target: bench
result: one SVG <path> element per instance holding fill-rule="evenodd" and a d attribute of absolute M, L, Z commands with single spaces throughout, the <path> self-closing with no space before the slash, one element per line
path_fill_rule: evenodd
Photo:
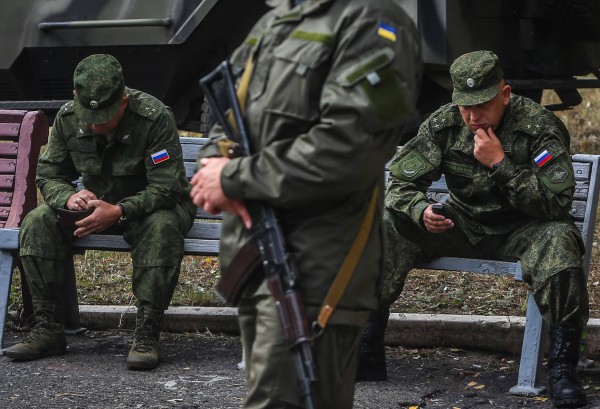
<path fill-rule="evenodd" d="M 581 231 L 586 251 L 583 262 L 583 268 L 587 276 L 589 270 L 596 220 L 596 215 L 598 204 L 598 193 L 600 189 L 600 155 L 574 154 L 572 159 L 576 183 L 573 205 L 570 212 L 574 222 Z M 543 393 L 545 389 L 545 382 L 540 376 L 546 336 L 548 332 L 531 292 L 528 297 L 524 336 L 521 352 L 518 380 L 517 384 L 510 389 L 510 393 L 516 395 L 537 395 Z M 453 271 L 512 276 L 519 281 L 523 281 L 521 266 L 520 262 L 506 262 L 494 260 L 486 260 L 445 257 L 441 257 L 430 262 L 419 264 L 416 268 L 421 269 Z M 433 184 L 428 191 L 428 196 L 439 202 L 444 202 L 448 196 L 448 190 L 443 177 Z M 589 362 L 583 353 L 580 357 L 580 365 L 585 365 Z"/>
<path fill-rule="evenodd" d="M 600 155 L 579 155 L 572 156 L 577 184 L 575 198 L 571 212 L 577 225 L 582 232 L 587 252 L 584 261 L 584 270 L 588 272 L 598 201 L 598 175 L 600 171 Z M 545 331 L 539 311 L 530 294 L 528 302 L 525 331 L 518 380 L 518 384 L 511 389 L 511 393 L 532 395 L 541 393 L 544 388 L 539 385 L 543 345 Z M 211 216 L 198 209 L 194 225 L 185 240 L 184 251 L 185 255 L 210 256 L 218 256 L 220 233 L 220 216 Z M 520 264 L 488 260 L 480 260 L 443 257 L 417 267 L 438 270 L 448 270 L 512 276 L 517 280 L 522 280 L 522 276 Z M 91 235 L 74 241 L 73 247 L 75 252 L 90 249 L 116 251 L 129 251 L 129 246 L 121 236 L 107 235 Z M 198 149 L 207 141 L 203 138 L 181 137 L 181 141 L 187 176 L 193 176 Z M 75 332 L 80 328 L 74 278 L 73 285 L 69 292 L 69 304 L 66 325 L 68 330 Z M 18 249 L 18 229 L 0 229 L 0 254 Z M 431 186 L 429 194 L 437 200 L 442 202 L 448 193 L 444 180 L 442 179 Z"/>
<path fill-rule="evenodd" d="M 11 224 L 0 230 L 0 284 L 0 355 L 4 355 L 3 344 L 5 320 L 8 307 L 8 298 L 13 267 L 13 257 L 18 250 L 18 224 Z M 217 256 L 219 251 L 220 225 L 212 220 L 221 218 L 198 210 L 195 223 L 185 239 L 184 255 L 209 256 Z M 120 235 L 109 235 L 95 234 L 73 241 L 73 253 L 79 253 L 88 250 L 123 251 L 130 251 L 130 246 Z M 78 334 L 85 330 L 80 324 L 75 277 L 73 268 L 67 270 L 67 287 L 63 296 L 66 301 L 65 310 L 65 324 L 66 332 L 70 334 Z M 191 178 L 195 170 L 195 162 L 199 148 L 206 143 L 206 138 L 181 137 L 181 141 L 187 177 Z M 35 185 L 34 181 L 37 158 L 37 154 L 28 164 L 25 172 L 19 175 L 22 182 L 29 181 L 35 193 Z M 34 202 L 28 207 L 28 211 L 37 206 L 37 199 L 34 195 Z M 23 295 L 24 301 L 28 296 L 28 290 L 25 290 Z M 0 173 L 3 159 L 0 155 Z M 47 133 L 48 127 L 46 122 L 45 127 Z M 23 276 L 22 283 L 26 282 Z"/>
<path fill-rule="evenodd" d="M 41 147 L 47 143 L 48 133 L 48 118 L 40 111 L 0 110 L 0 228 L 17 230 L 26 214 L 37 206 L 37 191 L 35 183 L 35 171 Z M 0 348 L 2 345 L 12 274 L 15 266 L 19 268 L 22 280 L 22 291 L 25 295 L 29 293 L 17 253 L 18 237 L 14 236 L 10 243 L 2 243 L 2 251 L 0 251 Z"/>

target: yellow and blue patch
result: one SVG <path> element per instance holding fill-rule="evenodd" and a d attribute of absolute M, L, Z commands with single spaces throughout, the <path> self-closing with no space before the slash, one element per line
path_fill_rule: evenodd
<path fill-rule="evenodd" d="M 382 22 L 379 23 L 377 34 L 393 42 L 397 41 L 396 40 L 396 36 L 397 32 L 396 28 L 393 27 Z"/>
<path fill-rule="evenodd" d="M 154 164 L 158 164 L 167 160 L 171 158 L 170 157 L 166 149 L 164 149 L 157 152 L 151 154 L 151 158 Z"/>

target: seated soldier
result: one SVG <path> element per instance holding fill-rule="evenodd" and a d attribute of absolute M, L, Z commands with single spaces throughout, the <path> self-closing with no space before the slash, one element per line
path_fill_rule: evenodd
<path fill-rule="evenodd" d="M 383 342 L 390 306 L 401 292 L 407 275 L 417 261 L 446 256 L 521 261 L 524 279 L 529 283 L 543 318 L 550 327 L 551 347 L 548 365 L 549 393 L 557 407 L 578 407 L 586 404 L 586 396 L 576 376 L 576 369 L 582 331 L 587 322 L 589 311 L 586 278 L 582 268 L 583 243 L 579 231 L 570 218 L 575 182 L 569 151 L 569 134 L 562 122 L 553 114 L 531 100 L 511 93 L 511 87 L 505 83 L 497 56 L 489 51 L 475 51 L 457 58 L 450 69 L 454 89 L 451 103 L 441 107 L 420 126 L 417 136 L 406 144 L 390 164 L 390 179 L 386 193 L 384 217 L 389 246 L 379 300 L 380 308 L 371 315 L 362 340 L 358 380 L 383 380 L 387 377 Z M 426 189 L 444 173 L 450 194 L 445 206 L 447 217 L 432 212 L 433 201 L 426 196 Z"/>
<path fill-rule="evenodd" d="M 133 343 L 127 359 L 128 369 L 152 369 L 157 366 L 159 357 L 159 338 L 164 311 L 168 308 L 178 279 L 183 254 L 184 238 L 194 222 L 195 208 L 189 196 L 191 187 L 186 177 L 178 131 L 172 114 L 166 106 L 152 96 L 125 86 L 121 65 L 113 56 L 97 53 L 84 59 L 78 65 L 74 74 L 74 100 L 62 106 L 56 117 L 46 149 L 38 163 L 36 182 L 46 202 L 27 215 L 20 230 L 20 253 L 33 300 L 34 314 L 34 327 L 24 340 L 6 350 L 6 356 L 18 360 L 29 360 L 66 353 L 66 340 L 64 332 L 62 290 L 65 284 L 65 265 L 70 255 L 70 243 L 73 238 L 101 232 L 121 234 L 131 246 L 133 263 L 132 288 L 137 300 L 137 317 Z M 94 210 L 90 215 L 77 222 L 75 231 L 65 229 L 57 215 L 57 209 L 68 209 L 73 211 Z M 81 177 L 84 188 L 77 192 L 73 182 Z"/>

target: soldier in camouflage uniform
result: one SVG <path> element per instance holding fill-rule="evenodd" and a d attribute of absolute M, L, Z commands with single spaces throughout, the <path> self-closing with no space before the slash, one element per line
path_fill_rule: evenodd
<path fill-rule="evenodd" d="M 243 201 L 260 200 L 273 206 L 278 215 L 291 256 L 296 264 L 309 322 L 313 321 L 365 217 L 374 189 L 378 188 L 376 212 L 362 255 L 341 299 L 322 334 L 315 338 L 313 349 L 318 380 L 313 391 L 317 408 L 352 408 L 359 342 L 369 311 L 375 308 L 383 258 L 383 230 L 381 221 L 383 201 L 383 171 L 401 137 L 405 124 L 414 111 L 421 72 L 420 40 L 413 22 L 396 1 L 372 0 L 284 0 L 260 20 L 231 58 L 234 76 L 241 77 L 251 55 L 254 63 L 249 83 L 245 117 L 250 140 L 257 153 L 249 157 L 231 159 L 217 157 L 207 158 L 210 149 L 205 149 L 199 163 L 200 170 L 192 179 L 194 203 L 211 212 L 227 211 L 223 221 L 220 258 L 222 272 L 231 265 L 233 257 L 250 237 L 238 213 L 249 223 Z M 270 294 L 263 272 L 258 270 L 243 292 L 239 305 L 239 320 L 247 366 L 248 395 L 244 408 L 293 408 L 304 407 L 292 352 L 283 337 L 276 306 Z M 213 129 L 211 137 L 220 138 L 218 129 Z"/>
<path fill-rule="evenodd" d="M 505 84 L 497 56 L 490 51 L 476 51 L 459 57 L 450 68 L 454 89 L 451 103 L 440 108 L 422 124 L 416 137 L 406 144 L 390 165 L 390 178 L 386 194 L 384 220 L 390 245 L 385 265 L 379 311 L 371 316 L 363 342 L 359 378 L 367 380 L 386 379 L 383 338 L 390 306 L 397 298 L 403 287 L 407 274 L 417 261 L 446 256 L 521 261 L 524 278 L 531 286 L 535 300 L 545 320 L 551 327 L 552 348 L 549 363 L 549 390 L 557 406 L 582 405 L 586 399 L 575 373 L 581 333 L 588 320 L 588 294 L 582 264 L 583 245 L 580 233 L 569 217 L 575 183 L 569 152 L 569 135 L 561 120 L 532 100 L 511 94 L 511 87 Z M 450 194 L 445 206 L 448 217 L 432 213 L 433 200 L 426 196 L 426 189 L 444 173 Z"/>
<path fill-rule="evenodd" d="M 172 113 L 164 104 L 148 94 L 125 87 L 120 63 L 111 55 L 99 54 L 87 57 L 80 62 L 74 73 L 75 99 L 61 108 L 56 117 L 46 149 L 38 163 L 36 182 L 45 201 L 24 219 L 20 232 L 20 253 L 34 304 L 34 326 L 23 342 L 6 349 L 6 355 L 17 360 L 29 360 L 66 353 L 61 294 L 65 278 L 65 264 L 70 258 L 70 242 L 75 238 L 99 232 L 122 234 L 130 245 L 133 264 L 132 288 L 137 300 L 137 316 L 133 344 L 126 361 L 129 369 L 152 369 L 158 365 L 159 335 L 164 312 L 168 308 L 179 274 L 183 253 L 183 241 L 193 222 L 195 207 L 189 198 L 190 186 L 186 177 L 178 133 Z M 60 224 L 56 209 L 78 210 L 94 209 L 92 214 L 79 221 L 74 231 L 68 231 Z M 84 189 L 77 191 L 74 181 L 81 177 Z"/>

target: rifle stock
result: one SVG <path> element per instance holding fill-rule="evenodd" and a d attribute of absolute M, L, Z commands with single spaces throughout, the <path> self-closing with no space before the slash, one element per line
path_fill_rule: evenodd
<path fill-rule="evenodd" d="M 315 409 L 311 390 L 312 385 L 317 379 L 311 346 L 312 338 L 309 328 L 302 296 L 298 288 L 296 270 L 286 250 L 284 238 L 274 210 L 269 204 L 257 201 L 247 201 L 246 205 L 252 218 L 253 234 L 259 250 L 268 285 L 277 307 L 285 339 L 293 352 L 297 371 L 301 382 L 304 403 L 307 409 Z M 250 141 L 247 134 L 242 112 L 228 61 L 224 61 L 212 72 L 199 81 L 218 121 L 223 128 L 228 138 L 241 146 L 241 156 L 249 156 L 253 153 Z"/>

